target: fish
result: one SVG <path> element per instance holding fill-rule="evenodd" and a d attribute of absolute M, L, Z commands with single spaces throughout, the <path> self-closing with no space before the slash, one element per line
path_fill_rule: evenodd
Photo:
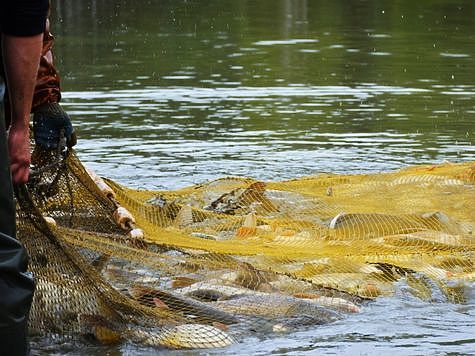
<path fill-rule="evenodd" d="M 190 292 L 186 294 L 188 296 L 197 300 L 205 302 L 212 302 L 220 300 L 224 300 L 228 299 L 228 296 L 224 293 L 214 289 L 198 289 Z"/>
<path fill-rule="evenodd" d="M 174 201 L 169 201 L 164 195 L 158 195 L 153 197 L 146 201 L 148 214 L 154 218 L 153 221 L 155 224 L 161 227 L 167 227 L 176 223 L 176 218 L 178 214 L 182 207 Z"/>
<path fill-rule="evenodd" d="M 462 186 L 466 184 L 464 180 L 443 176 L 427 174 L 419 174 L 415 175 L 407 175 L 400 177 L 396 178 L 390 182 L 389 186 L 410 185 L 427 185 L 452 186 Z"/>
<path fill-rule="evenodd" d="M 153 288 L 136 285 L 129 288 L 129 292 L 134 299 L 145 305 L 154 307 L 160 302 L 173 311 L 176 311 L 194 317 L 196 321 L 208 323 L 219 322 L 229 325 L 238 323 L 238 319 L 231 314 L 214 307 L 208 303 L 204 303 L 192 298 L 179 294 Z"/>
<path fill-rule="evenodd" d="M 128 323 L 93 295 L 85 295 L 84 291 L 80 291 L 40 279 L 37 283 L 38 288 L 32 308 L 30 318 L 31 332 L 40 334 L 46 323 L 48 330 L 63 334 L 66 330 L 74 332 L 88 340 L 92 340 L 105 345 L 112 345 L 128 340 L 147 346 L 177 348 L 201 348 L 224 347 L 236 342 L 233 338 L 223 331 L 226 326 L 221 323 L 232 321 L 224 311 L 215 312 L 219 320 L 213 323 L 220 327 L 212 325 L 191 324 L 173 325 L 174 321 L 169 321 L 168 326 L 159 325 L 146 327 L 133 323 Z M 49 304 L 49 319 L 38 312 L 45 310 L 44 304 Z M 174 310 L 168 306 L 173 306 L 171 297 L 165 298 L 168 302 L 160 307 Z M 151 302 L 158 304 L 162 300 L 154 297 Z M 212 308 L 209 304 L 205 310 L 209 313 Z M 198 303 L 188 303 L 196 309 Z M 76 303 L 82 299 L 84 303 Z M 162 296 L 167 294 L 162 292 Z"/>
<path fill-rule="evenodd" d="M 224 285 L 219 281 L 202 281 L 180 289 L 176 289 L 177 292 L 204 302 L 208 302 L 229 300 L 239 296 L 258 295 L 262 296 L 277 295 L 283 295 L 282 293 L 291 292 L 295 298 L 305 299 L 309 302 L 339 311 L 352 313 L 361 311 L 359 307 L 356 303 L 360 304 L 362 300 L 355 296 L 339 291 L 314 286 L 309 282 L 294 279 L 287 276 L 278 276 L 277 280 L 269 285 L 272 290 L 253 290 L 236 286 Z M 282 279 L 286 280 L 280 283 Z M 305 292 L 297 292 L 299 291 L 307 291 Z"/>
<path fill-rule="evenodd" d="M 78 288 L 84 286 L 82 280 L 77 280 L 69 279 L 54 281 L 50 281 L 39 275 L 36 280 L 36 289 L 30 313 L 30 327 L 33 329 L 37 328 L 42 329 L 42 319 L 51 319 L 56 329 L 60 330 L 77 329 L 78 325 L 78 315 L 83 314 L 84 310 L 88 310 L 91 315 L 100 315 L 106 319 L 111 320 L 117 317 L 116 313 L 108 306 L 104 302 L 91 288 Z M 47 314 L 45 310 L 49 310 Z"/>
<path fill-rule="evenodd" d="M 295 297 L 269 293 L 263 294 L 253 294 L 238 296 L 222 301 L 213 302 L 212 305 L 218 308 L 234 314 L 240 315 L 257 316 L 274 319 L 277 318 L 290 318 L 305 315 L 315 318 L 316 324 L 325 324 L 341 319 L 340 313 L 300 298 Z"/>
<path fill-rule="evenodd" d="M 104 345 L 117 344 L 123 340 L 123 335 L 121 331 L 115 329 L 114 325 L 108 320 L 102 316 L 98 315 L 84 314 L 78 314 L 78 321 L 80 326 L 81 334 L 88 339 L 91 338 L 99 342 Z"/>
<path fill-rule="evenodd" d="M 338 214 L 327 223 L 329 228 L 330 237 L 337 238 L 349 238 L 378 237 L 388 235 L 410 233 L 426 230 L 444 231 L 451 227 L 450 219 L 443 212 L 436 212 L 421 214 L 413 214 L 393 215 L 377 213 L 342 213 Z"/>
<path fill-rule="evenodd" d="M 214 348 L 219 348 L 228 346 L 236 342 L 232 337 L 222 330 L 211 325 L 195 324 L 183 324 L 171 328 L 167 328 L 160 332 L 158 336 L 149 339 L 149 342 L 170 348 L 177 349 L 191 349 Z"/>
<path fill-rule="evenodd" d="M 360 307 L 355 304 L 354 303 L 343 298 L 335 297 L 322 296 L 317 294 L 305 293 L 300 293 L 294 294 L 294 297 L 303 298 L 308 301 L 315 303 L 322 306 L 329 307 L 333 309 L 345 312 L 353 313 L 357 313 L 361 311 Z"/>
<path fill-rule="evenodd" d="M 238 262 L 237 269 L 237 274 L 235 279 L 233 282 L 238 285 L 247 288 L 254 290 L 258 290 L 263 288 L 270 289 L 271 287 L 269 283 L 269 273 L 265 273 L 257 269 L 249 263 L 245 262 Z"/>
<path fill-rule="evenodd" d="M 103 299 L 92 290 L 88 288 L 81 288 L 80 281 L 75 281 L 71 278 L 56 282 L 49 281 L 40 276 L 36 281 L 36 289 L 30 313 L 29 326 L 29 332 L 41 335 L 45 332 L 84 338 L 84 339 L 106 345 L 116 344 L 128 339 L 126 322 L 120 314 L 110 306 L 109 302 Z"/>
<path fill-rule="evenodd" d="M 203 324 L 198 324 L 187 323 L 183 324 L 164 326 L 159 329 L 152 327 L 143 327 L 136 325 L 132 325 L 125 331 L 126 339 L 143 346 L 148 346 L 157 348 L 186 349 L 218 348 L 228 346 L 236 342 L 234 338 L 227 333 L 223 329 L 219 322 L 215 324 L 218 326 Z"/>
<path fill-rule="evenodd" d="M 188 277 L 184 276 L 176 276 L 171 282 L 171 288 L 175 289 L 176 288 L 185 287 L 197 282 L 198 280 L 195 278 Z"/>
<path fill-rule="evenodd" d="M 381 241 L 391 246 L 405 247 L 407 248 L 412 247 L 416 247 L 421 251 L 429 251 L 442 250 L 453 251 L 457 250 L 462 251 L 466 250 L 471 243 L 470 239 L 460 235 L 454 235 L 436 231 L 421 231 L 412 233 L 389 235 L 383 237 Z"/>
<path fill-rule="evenodd" d="M 325 324 L 339 319 L 341 315 L 339 311 L 348 312 L 359 312 L 359 307 L 341 298 L 317 297 L 312 300 L 272 293 L 255 291 L 243 288 L 221 285 L 214 285 L 207 282 L 199 282 L 194 286 L 183 288 L 182 292 L 191 297 L 210 302 L 210 305 L 231 313 L 241 320 L 251 319 L 252 330 L 283 332 L 292 329 L 297 326 Z M 294 324 L 289 320 L 296 318 Z M 305 319 L 306 321 L 299 321 Z"/>
<path fill-rule="evenodd" d="M 241 295 L 256 294 L 260 294 L 264 292 L 253 291 L 245 288 L 227 285 L 221 284 L 216 280 L 211 280 L 209 281 L 201 281 L 193 284 L 187 287 L 176 289 L 175 292 L 186 296 L 191 296 L 204 290 L 211 291 L 216 294 L 220 296 L 219 299 L 228 299 L 235 296 Z"/>
<path fill-rule="evenodd" d="M 381 270 L 377 275 L 365 273 L 324 273 L 312 276 L 308 280 L 317 286 L 321 286 L 326 288 L 330 288 L 345 292 L 365 299 L 373 299 L 381 295 L 388 296 L 393 294 L 394 288 L 392 284 L 393 280 L 385 278 L 383 273 Z"/>
<path fill-rule="evenodd" d="M 173 221 L 172 225 L 178 228 L 183 228 L 193 224 L 193 220 L 192 207 L 188 205 L 183 205 L 178 212 Z"/>
<path fill-rule="evenodd" d="M 254 182 L 246 188 L 236 188 L 229 192 L 223 194 L 204 208 L 205 210 L 209 210 L 220 213 L 232 215 L 255 212 L 263 215 L 278 212 L 277 208 L 270 199 L 265 196 L 265 183 L 261 182 Z"/>
<path fill-rule="evenodd" d="M 272 331 L 276 333 L 281 333 L 292 332 L 303 327 L 307 326 L 311 326 L 318 325 L 320 321 L 317 317 L 306 315 L 297 316 L 292 318 L 283 318 L 276 320 L 276 323 L 272 325 Z"/>

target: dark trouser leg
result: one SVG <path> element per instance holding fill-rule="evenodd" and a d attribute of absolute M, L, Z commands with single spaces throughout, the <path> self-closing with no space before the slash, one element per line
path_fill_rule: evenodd
<path fill-rule="evenodd" d="M 13 193 L 10 175 L 10 169 L 8 160 L 5 123 L 3 107 L 4 84 L 2 79 L 0 76 L 0 232 L 10 236 L 15 236 L 15 208 L 13 198 Z"/>
<path fill-rule="evenodd" d="M 0 77 L 0 354 L 7 356 L 17 356 L 26 355 L 28 350 L 27 339 L 27 322 L 34 291 L 34 282 L 26 271 L 28 259 L 26 251 L 15 237 L 15 208 L 10 175 L 4 117 L 3 112 L 3 82 Z"/>
<path fill-rule="evenodd" d="M 27 330 L 28 315 L 32 300 L 34 289 L 34 284 L 32 278 L 25 273 L 27 264 L 27 255 L 25 250 L 21 244 L 16 240 L 4 234 L 0 233 L 0 350 L 1 356 L 20 356 L 28 354 Z"/>

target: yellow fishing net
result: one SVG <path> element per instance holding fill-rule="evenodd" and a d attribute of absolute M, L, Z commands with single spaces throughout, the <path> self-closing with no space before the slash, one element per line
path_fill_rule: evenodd
<path fill-rule="evenodd" d="M 252 334 L 270 335 L 329 323 L 361 310 L 376 297 L 394 295 L 398 283 L 404 283 L 410 293 L 426 301 L 464 303 L 468 287 L 474 282 L 475 180 L 475 163 L 417 166 L 390 173 L 365 175 L 343 175 L 323 174 L 281 182 L 267 182 L 234 177 L 220 179 L 174 191 L 154 191 L 129 189 L 109 180 L 103 180 L 85 169 L 73 152 L 60 155 L 34 154 L 36 169 L 28 189 L 18 189 L 18 235 L 29 251 L 32 271 L 37 278 L 37 290 L 30 318 L 31 333 L 55 337 L 86 338 L 105 343 L 132 342 L 159 347 L 182 348 L 224 347 Z"/>

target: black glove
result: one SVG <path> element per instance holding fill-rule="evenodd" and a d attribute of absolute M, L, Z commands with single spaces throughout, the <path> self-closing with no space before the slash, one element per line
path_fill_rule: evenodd
<path fill-rule="evenodd" d="M 49 149 L 57 148 L 60 143 L 60 140 L 64 137 L 66 141 L 66 146 L 70 148 L 75 145 L 77 141 L 71 121 L 69 116 L 58 103 L 48 103 L 42 105 L 34 110 L 33 122 L 34 136 L 36 145 Z"/>

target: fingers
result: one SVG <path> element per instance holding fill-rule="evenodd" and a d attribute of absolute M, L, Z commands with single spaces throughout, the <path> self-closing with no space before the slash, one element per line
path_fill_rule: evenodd
<path fill-rule="evenodd" d="M 29 170 L 31 158 L 29 140 L 29 131 L 27 126 L 26 128 L 11 125 L 8 135 L 8 144 L 10 159 L 10 166 L 13 184 L 18 184 L 27 183 L 29 176 Z"/>
<path fill-rule="evenodd" d="M 29 162 L 22 162 L 20 163 L 11 163 L 11 167 L 12 181 L 14 185 L 24 184 L 28 182 L 29 174 Z"/>

